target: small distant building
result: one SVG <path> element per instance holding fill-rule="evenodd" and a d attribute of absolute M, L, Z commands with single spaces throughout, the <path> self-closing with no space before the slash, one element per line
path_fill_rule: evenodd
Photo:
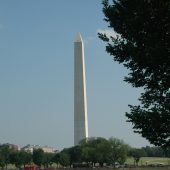
<path fill-rule="evenodd" d="M 45 146 L 41 148 L 44 152 L 49 153 L 56 153 L 57 150 L 55 148 L 47 146 Z"/>
<path fill-rule="evenodd" d="M 20 147 L 18 145 L 7 143 L 0 145 L 3 146 L 7 146 L 11 149 L 18 151 L 20 150 Z"/>
<path fill-rule="evenodd" d="M 33 153 L 34 148 L 35 149 L 34 145 L 31 145 L 29 144 L 20 149 L 27 152 Z"/>
<path fill-rule="evenodd" d="M 25 146 L 21 149 L 27 152 L 33 153 L 33 150 L 37 149 L 41 149 L 46 153 L 56 153 L 59 151 L 55 149 L 55 148 L 47 146 L 33 145 L 28 144 L 28 145 Z"/>

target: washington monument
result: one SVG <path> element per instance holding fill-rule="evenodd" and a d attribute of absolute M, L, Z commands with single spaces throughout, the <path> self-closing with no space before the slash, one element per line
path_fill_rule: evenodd
<path fill-rule="evenodd" d="M 74 43 L 74 145 L 78 145 L 79 142 L 83 139 L 88 138 L 88 127 L 87 108 L 86 87 L 85 65 L 84 56 L 84 46 L 83 41 L 81 37 L 80 33 L 77 33 Z"/>

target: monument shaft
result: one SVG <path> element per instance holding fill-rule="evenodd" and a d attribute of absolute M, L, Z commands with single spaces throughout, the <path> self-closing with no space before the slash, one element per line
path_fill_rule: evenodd
<path fill-rule="evenodd" d="M 88 136 L 88 128 L 87 111 L 87 107 L 86 88 L 86 83 L 85 70 L 84 51 L 84 46 L 83 41 L 79 32 L 76 36 L 76 38 L 74 44 L 74 145 L 76 145 L 83 139 L 87 138 Z"/>

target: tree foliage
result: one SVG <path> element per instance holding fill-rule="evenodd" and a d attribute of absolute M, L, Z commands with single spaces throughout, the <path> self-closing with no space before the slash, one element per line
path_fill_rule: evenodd
<path fill-rule="evenodd" d="M 64 151 L 60 153 L 59 156 L 59 163 L 64 167 L 66 167 L 70 165 L 70 156 L 66 151 L 65 153 Z"/>
<path fill-rule="evenodd" d="M 53 153 L 44 153 L 43 162 L 44 168 L 47 168 L 53 164 L 53 162 L 55 154 Z"/>
<path fill-rule="evenodd" d="M 142 147 L 142 148 L 146 154 L 147 157 L 168 157 L 167 153 L 166 155 L 166 150 L 164 150 L 160 147 L 155 147 L 145 146 L 147 147 Z"/>
<path fill-rule="evenodd" d="M 22 165 L 23 165 L 23 161 L 21 152 L 16 151 L 12 151 L 14 152 L 10 153 L 9 157 L 10 159 L 10 163 L 14 164 L 17 168 L 21 169 Z"/>
<path fill-rule="evenodd" d="M 140 96 L 139 100 L 141 104 L 137 106 L 130 105 L 130 113 L 126 113 L 129 122 L 132 122 L 134 131 L 139 133 L 153 144 L 159 146 L 170 147 L 170 1 L 168 0 L 113 0 L 111 5 L 108 0 L 103 0 L 103 11 L 105 16 L 105 20 L 109 25 L 118 35 L 115 37 L 109 36 L 105 34 L 99 33 L 99 38 L 100 38 L 107 43 L 106 50 L 109 54 L 113 56 L 114 60 L 124 65 L 129 71 L 129 75 L 124 79 L 134 87 L 142 87 L 144 92 Z"/>
<path fill-rule="evenodd" d="M 98 137 L 90 137 L 92 138 L 85 139 L 80 142 L 79 145 L 68 148 L 63 149 L 62 151 L 58 153 L 53 156 L 52 161 L 56 163 L 58 167 L 61 166 L 66 167 L 70 166 L 71 167 L 89 167 L 97 165 L 101 167 L 105 164 L 104 163 L 110 164 L 114 164 L 114 161 L 119 163 L 122 164 L 125 162 L 127 155 L 127 147 L 128 145 L 123 142 L 124 141 L 118 139 L 112 138 L 108 140 L 104 138 Z M 113 162 L 113 157 L 115 154 L 116 156 Z"/>
<path fill-rule="evenodd" d="M 110 146 L 109 141 L 103 138 L 99 137 L 97 138 L 89 138 L 87 141 L 87 142 L 82 143 L 81 148 L 82 146 L 82 156 L 86 162 L 91 162 L 92 164 L 99 163 L 102 167 L 104 163 L 108 162 L 109 156 L 111 150 Z"/>
<path fill-rule="evenodd" d="M 124 161 L 125 163 L 127 157 L 128 151 L 129 146 L 122 141 L 122 140 L 114 138 L 110 138 L 109 141 L 111 149 L 110 156 L 109 155 L 110 164 L 111 162 L 114 166 L 115 168 L 116 163 L 123 164 L 124 164 Z"/>
<path fill-rule="evenodd" d="M 3 170 L 5 166 L 5 159 L 2 153 L 0 151 L 0 166 Z"/>
<path fill-rule="evenodd" d="M 7 168 L 7 167 L 10 162 L 10 153 L 12 152 L 12 148 L 11 150 L 8 145 L 4 144 L 5 145 L 1 145 L 0 148 L 0 164 L 3 169 L 5 164 L 6 170 Z"/>
<path fill-rule="evenodd" d="M 70 164 L 77 163 L 81 162 L 82 160 L 81 152 L 81 148 L 78 144 L 77 146 L 72 147 L 67 150 L 67 152 L 70 156 Z"/>
<path fill-rule="evenodd" d="M 134 159 L 134 165 L 138 166 L 138 162 L 139 163 L 141 157 L 145 156 L 145 151 L 143 149 L 135 148 L 131 148 L 129 152 L 129 155 L 133 157 Z"/>
<path fill-rule="evenodd" d="M 44 159 L 44 151 L 41 149 L 34 149 L 33 152 L 33 162 L 39 167 L 41 167 L 42 163 L 43 165 Z"/>
<path fill-rule="evenodd" d="M 17 168 L 21 168 L 23 166 L 25 167 L 26 164 L 30 164 L 32 160 L 32 156 L 31 153 L 27 153 L 27 152 L 20 150 L 22 151 L 19 151 L 13 148 L 9 147 L 9 145 L 7 144 L 2 144 L 4 145 L 0 145 L 0 167 L 3 169 L 6 165 L 6 170 L 9 163 L 10 164 L 14 164 Z"/>
<path fill-rule="evenodd" d="M 25 165 L 31 164 L 32 160 L 32 154 L 28 152 L 22 150 L 19 152 L 20 154 L 21 159 L 20 159 L 22 162 L 22 166 L 23 164 L 25 168 Z"/>
<path fill-rule="evenodd" d="M 19 151 L 15 149 L 11 149 L 5 145 L 0 145 L 0 166 L 3 170 L 9 164 L 13 164 L 17 168 L 21 169 L 27 165 L 34 163 L 40 168 L 43 164 L 44 168 L 52 167 L 52 163 L 56 163 L 58 168 L 63 167 L 71 167 L 75 168 L 92 167 L 98 166 L 102 167 L 104 165 L 108 165 L 108 167 L 112 167 L 118 164 L 122 165 L 125 163 L 127 156 L 133 157 L 136 165 L 137 165 L 140 158 L 144 156 L 151 157 L 170 157 L 170 150 L 166 148 L 164 151 L 161 147 L 151 147 L 147 146 L 139 149 L 133 148 L 128 145 L 122 140 L 115 138 L 106 139 L 99 137 L 92 137 L 87 139 L 80 142 L 79 145 L 68 148 L 66 148 L 59 152 L 55 153 L 49 153 L 45 152 L 41 149 L 35 149 L 32 153 L 21 150 Z"/>
<path fill-rule="evenodd" d="M 57 153 L 57 155 L 56 153 L 52 159 L 53 163 L 56 163 L 57 167 L 59 166 L 59 153 Z"/>

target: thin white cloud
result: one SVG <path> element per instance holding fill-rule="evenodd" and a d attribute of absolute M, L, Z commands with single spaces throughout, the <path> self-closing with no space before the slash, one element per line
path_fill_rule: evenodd
<path fill-rule="evenodd" d="M 88 38 L 87 36 L 84 40 L 85 43 L 88 43 L 93 41 L 97 38 L 96 37 L 90 36 Z"/>
<path fill-rule="evenodd" d="M 116 38 L 117 36 L 121 36 L 114 31 L 115 30 L 107 29 L 97 29 L 97 33 L 107 34 L 106 35 L 108 36 L 106 37 L 111 37 Z"/>

